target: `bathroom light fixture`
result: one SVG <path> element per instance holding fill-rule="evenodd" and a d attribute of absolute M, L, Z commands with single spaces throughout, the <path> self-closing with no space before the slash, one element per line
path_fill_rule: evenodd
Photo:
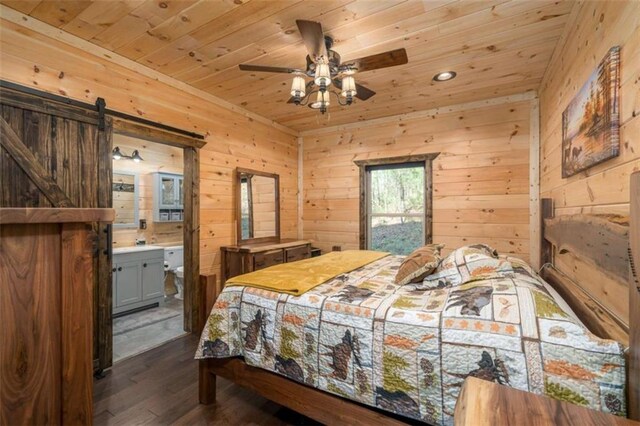
<path fill-rule="evenodd" d="M 134 162 L 138 163 L 142 161 L 144 161 L 143 160 L 138 151 L 139 150 L 134 150 L 131 156 L 131 158 Z"/>
<path fill-rule="evenodd" d="M 448 81 L 451 80 L 456 77 L 457 73 L 454 71 L 445 71 L 437 74 L 433 77 L 433 81 L 440 82 Z"/>
<path fill-rule="evenodd" d="M 119 148 L 120 147 L 115 147 L 112 151 L 112 158 L 115 160 L 120 160 L 123 156 Z"/>
<path fill-rule="evenodd" d="M 139 150 L 134 150 L 130 156 L 125 154 L 121 151 L 119 147 L 115 147 L 112 151 L 112 158 L 115 160 L 126 159 L 130 159 L 137 163 L 138 163 L 144 160 L 143 159 L 140 155 L 138 151 Z"/>

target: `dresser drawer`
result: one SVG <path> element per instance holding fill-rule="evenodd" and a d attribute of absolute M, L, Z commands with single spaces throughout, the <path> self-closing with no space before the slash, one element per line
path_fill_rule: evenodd
<path fill-rule="evenodd" d="M 309 245 L 300 246 L 286 249 L 285 250 L 285 254 L 286 262 L 291 262 L 304 259 L 311 257 L 311 251 Z"/>
<path fill-rule="evenodd" d="M 275 265 L 280 264 L 285 262 L 285 257 L 282 249 L 276 249 L 278 250 L 273 250 L 254 254 L 254 270 L 264 269 L 264 268 Z"/>

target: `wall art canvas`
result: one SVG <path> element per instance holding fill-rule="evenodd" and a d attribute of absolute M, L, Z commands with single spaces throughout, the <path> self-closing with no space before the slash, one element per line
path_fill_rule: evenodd
<path fill-rule="evenodd" d="M 562 178 L 569 177 L 606 160 L 618 156 L 619 150 L 619 46 L 610 49 L 602 61 L 564 111 L 562 119 L 563 133 L 562 146 L 563 150 L 562 165 Z"/>

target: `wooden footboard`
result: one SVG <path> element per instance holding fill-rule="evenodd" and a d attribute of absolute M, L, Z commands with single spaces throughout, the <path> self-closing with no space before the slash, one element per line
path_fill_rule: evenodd
<path fill-rule="evenodd" d="M 325 424 L 369 425 L 374 424 L 405 425 L 405 422 L 377 409 L 360 404 L 305 385 L 268 371 L 247 365 L 241 358 L 222 358 L 220 359 L 208 359 L 199 361 L 199 400 L 201 404 L 209 405 L 216 402 L 216 377 L 220 376 L 241 386 L 252 390 L 270 400 Z M 217 284 L 215 275 L 202 275 L 200 279 L 201 291 L 201 316 L 199 330 L 203 328 L 214 303 L 221 289 Z"/>
<path fill-rule="evenodd" d="M 216 275 L 200 275 L 200 292 L 201 296 L 200 301 L 200 317 L 197 329 L 200 334 L 206 323 L 214 303 L 221 290 L 217 282 Z M 214 403 L 216 398 L 216 376 L 212 372 L 206 360 L 199 360 L 199 402 L 206 405 Z"/>

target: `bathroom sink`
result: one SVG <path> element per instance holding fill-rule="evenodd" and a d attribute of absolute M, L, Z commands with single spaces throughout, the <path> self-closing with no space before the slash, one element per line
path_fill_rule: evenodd
<path fill-rule="evenodd" d="M 153 245 L 144 245 L 140 246 L 135 246 L 127 247 L 113 248 L 113 254 L 119 254 L 134 253 L 155 250 L 164 250 L 164 248 L 159 246 Z"/>

